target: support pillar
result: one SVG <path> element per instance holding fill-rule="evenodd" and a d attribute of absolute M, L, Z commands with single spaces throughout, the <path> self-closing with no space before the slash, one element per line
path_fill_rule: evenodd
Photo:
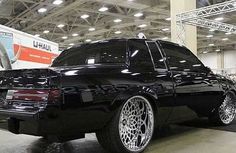
<path fill-rule="evenodd" d="M 177 43 L 178 43 L 178 35 L 176 19 L 176 15 L 190 10 L 196 9 L 196 0 L 170 0 L 171 12 L 171 41 Z M 189 25 L 185 25 L 185 33 L 183 33 L 184 35 L 184 40 L 186 47 L 190 49 L 196 56 L 197 54 L 197 28 L 194 26 Z"/>

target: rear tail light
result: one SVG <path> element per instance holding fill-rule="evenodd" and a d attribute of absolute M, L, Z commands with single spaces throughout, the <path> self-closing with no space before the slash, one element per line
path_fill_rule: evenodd
<path fill-rule="evenodd" d="M 56 102 L 60 99 L 61 95 L 61 93 L 59 89 L 22 89 L 18 90 L 8 90 L 6 98 L 7 100 L 18 101 L 27 101 L 44 102 Z"/>

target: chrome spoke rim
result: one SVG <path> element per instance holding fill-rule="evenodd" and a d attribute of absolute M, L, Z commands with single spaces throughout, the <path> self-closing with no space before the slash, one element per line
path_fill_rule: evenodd
<path fill-rule="evenodd" d="M 236 104 L 234 98 L 230 95 L 229 94 L 225 97 L 224 101 L 219 108 L 219 114 L 221 121 L 225 124 L 229 124 L 234 120 L 236 113 Z"/>
<path fill-rule="evenodd" d="M 154 116 L 152 108 L 148 100 L 141 96 L 136 96 L 131 98 L 124 104 L 124 105 L 121 111 L 119 123 L 119 132 L 120 138 L 122 142 L 126 149 L 130 151 L 142 151 L 148 144 L 151 139 L 153 133 L 154 125 Z"/>

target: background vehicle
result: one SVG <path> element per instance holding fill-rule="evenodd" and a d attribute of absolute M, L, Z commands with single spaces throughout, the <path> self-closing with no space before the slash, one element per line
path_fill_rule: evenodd
<path fill-rule="evenodd" d="M 17 134 L 22 133 L 33 135 L 43 136 L 47 138 L 56 138 L 59 140 L 67 140 L 84 137 L 84 133 L 96 132 L 98 140 L 103 147 L 112 152 L 138 153 L 143 151 L 149 143 L 152 137 L 153 131 L 156 127 L 166 124 L 179 122 L 201 116 L 207 116 L 212 122 L 223 125 L 227 125 L 231 123 L 235 116 L 235 87 L 232 81 L 220 76 L 216 76 L 197 59 L 187 48 L 168 42 L 143 39 L 115 39 L 91 44 L 87 44 L 64 51 L 53 63 L 50 69 L 32 69 L 1 71 L 0 76 L 1 101 L 0 114 L 11 117 L 8 122 L 10 131 Z"/>

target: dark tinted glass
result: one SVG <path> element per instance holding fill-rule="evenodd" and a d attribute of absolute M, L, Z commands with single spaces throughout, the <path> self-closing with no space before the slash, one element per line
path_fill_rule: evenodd
<path fill-rule="evenodd" d="M 85 45 L 65 51 L 57 58 L 54 61 L 52 66 L 70 66 L 77 65 L 98 64 L 118 64 L 120 63 L 125 64 L 126 58 L 126 41 L 118 41 L 114 42 L 105 42 L 93 44 Z"/>
<path fill-rule="evenodd" d="M 146 44 L 143 40 L 133 40 L 135 41 L 130 40 L 129 43 L 130 59 L 130 63 L 132 67 L 138 68 L 151 69 L 153 70 L 153 64 L 151 60 L 150 54 L 148 48 Z"/>
<path fill-rule="evenodd" d="M 151 52 L 154 64 L 155 64 L 155 68 L 158 69 L 166 69 L 166 68 L 163 57 L 162 56 L 158 48 L 156 43 L 154 42 L 147 42 L 147 44 Z"/>
<path fill-rule="evenodd" d="M 171 70 L 180 71 L 184 71 L 189 72 L 187 71 L 194 72 L 202 72 L 204 67 L 202 63 L 200 61 L 191 51 L 184 47 L 179 47 L 181 46 L 165 43 L 161 43 L 162 46 L 166 54 L 167 58 L 169 62 L 169 65 Z"/>

